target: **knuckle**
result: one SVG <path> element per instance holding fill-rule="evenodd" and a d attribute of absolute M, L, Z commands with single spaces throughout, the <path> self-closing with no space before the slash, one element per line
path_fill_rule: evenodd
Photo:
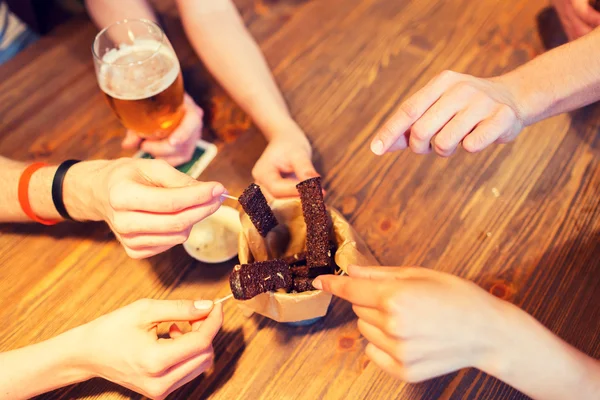
<path fill-rule="evenodd" d="M 110 207 L 116 210 L 120 210 L 126 208 L 126 200 L 124 195 L 124 191 L 119 189 L 118 185 L 110 187 L 108 191 L 108 202 Z"/>
<path fill-rule="evenodd" d="M 165 366 L 158 359 L 155 352 L 149 351 L 144 359 L 141 364 L 141 368 L 144 374 L 148 376 L 153 377 L 158 376 L 164 372 Z"/>
<path fill-rule="evenodd" d="M 165 398 L 168 394 L 166 385 L 160 382 L 153 381 L 147 384 L 145 391 L 150 398 L 157 400 L 161 400 Z"/>
<path fill-rule="evenodd" d="M 476 153 L 482 150 L 482 149 L 479 143 L 481 141 L 475 137 L 471 136 L 470 138 L 469 136 L 469 140 L 465 140 L 462 145 L 465 151 L 469 153 Z"/>
<path fill-rule="evenodd" d="M 400 107 L 400 111 L 404 113 L 409 119 L 413 120 L 419 117 L 419 111 L 416 105 L 413 100 L 410 99 L 402 103 Z"/>
<path fill-rule="evenodd" d="M 132 225 L 129 223 L 123 215 L 119 213 L 115 213 L 113 217 L 112 225 L 115 231 L 117 231 L 119 234 L 124 235 L 130 234 L 134 232 Z"/>
<path fill-rule="evenodd" d="M 454 85 L 452 89 L 453 91 L 462 97 L 470 98 L 470 97 L 483 95 L 487 98 L 480 90 L 469 82 L 465 81 L 461 81 Z"/>
<path fill-rule="evenodd" d="M 399 312 L 401 307 L 400 306 L 400 296 L 397 294 L 391 294 L 393 295 L 386 296 L 383 301 L 382 306 L 383 311 L 388 314 L 395 314 Z"/>
<path fill-rule="evenodd" d="M 448 157 L 452 155 L 454 149 L 451 145 L 442 141 L 438 143 L 436 140 L 435 145 L 435 150 L 437 154 L 443 157 Z"/>
<path fill-rule="evenodd" d="M 181 219 L 177 219 L 177 220 L 172 221 L 169 227 L 170 232 L 181 232 L 186 230 L 191 227 L 192 223 L 191 223 L 186 220 Z"/>
<path fill-rule="evenodd" d="M 399 318 L 395 316 L 394 316 L 387 318 L 384 324 L 384 329 L 386 333 L 392 336 L 396 337 L 401 335 L 402 334 L 401 329 L 401 325 L 399 322 Z"/>
<path fill-rule="evenodd" d="M 169 198 L 169 199 L 165 201 L 165 206 L 168 212 L 169 211 L 174 212 L 180 210 L 180 201 L 177 199 L 179 198 Z"/>
<path fill-rule="evenodd" d="M 442 70 L 435 78 L 436 80 L 441 81 L 450 81 L 456 79 L 459 74 L 453 71 L 449 70 Z"/>
<path fill-rule="evenodd" d="M 413 136 L 416 140 L 421 141 L 426 141 L 428 138 L 428 128 L 426 124 L 427 123 L 420 120 L 415 123 L 411 129 L 411 136 Z"/>
<path fill-rule="evenodd" d="M 421 378 L 420 380 L 418 372 L 415 368 L 411 367 L 407 367 L 405 366 L 400 369 L 399 373 L 400 375 L 400 379 L 408 383 L 416 383 L 420 382 Z"/>
<path fill-rule="evenodd" d="M 506 104 L 502 104 L 498 107 L 497 114 L 498 118 L 502 119 L 503 120 L 511 120 L 516 118 L 516 114 L 512 107 Z"/>
<path fill-rule="evenodd" d="M 392 350 L 394 358 L 403 364 L 406 364 L 407 362 L 406 354 L 404 345 L 399 341 L 394 344 Z"/>
<path fill-rule="evenodd" d="M 151 308 L 153 304 L 153 300 L 147 298 L 143 298 L 136 301 L 132 304 L 140 315 L 147 314 Z"/>
<path fill-rule="evenodd" d="M 144 258 L 143 254 L 140 252 L 124 244 L 126 253 L 129 257 L 135 260 L 139 260 Z"/>
<path fill-rule="evenodd" d="M 191 229 L 191 227 L 174 235 L 173 238 L 172 244 L 176 245 L 181 244 L 187 241 L 190 235 Z"/>

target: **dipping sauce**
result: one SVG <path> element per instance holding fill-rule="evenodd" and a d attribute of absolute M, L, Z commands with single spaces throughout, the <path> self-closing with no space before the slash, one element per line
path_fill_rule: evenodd
<path fill-rule="evenodd" d="M 201 261 L 209 263 L 219 263 L 229 260 L 237 255 L 238 251 L 238 236 L 241 229 L 241 225 L 238 211 L 230 207 L 222 206 L 217 212 L 196 224 L 192 229 L 190 236 L 184 244 L 185 250 L 194 258 Z"/>

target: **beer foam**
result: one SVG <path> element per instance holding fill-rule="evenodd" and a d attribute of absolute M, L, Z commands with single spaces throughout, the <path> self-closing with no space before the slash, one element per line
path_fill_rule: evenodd
<path fill-rule="evenodd" d="M 138 100 L 148 98 L 158 94 L 167 89 L 178 77 L 180 70 L 179 63 L 173 52 L 158 41 L 150 40 L 136 40 L 132 45 L 122 45 L 117 49 L 112 49 L 103 56 L 98 79 L 101 89 L 111 97 L 123 100 Z"/>

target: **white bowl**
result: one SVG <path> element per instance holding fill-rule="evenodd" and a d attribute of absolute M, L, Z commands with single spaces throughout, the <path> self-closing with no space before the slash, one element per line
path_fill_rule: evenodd
<path fill-rule="evenodd" d="M 239 217 L 239 212 L 234 208 L 227 206 L 221 206 L 219 210 L 212 215 L 194 225 L 187 241 L 183 243 L 183 247 L 190 256 L 200 261 L 207 263 L 221 263 L 229 260 L 235 257 L 238 253 L 238 237 L 241 230 L 241 225 Z"/>

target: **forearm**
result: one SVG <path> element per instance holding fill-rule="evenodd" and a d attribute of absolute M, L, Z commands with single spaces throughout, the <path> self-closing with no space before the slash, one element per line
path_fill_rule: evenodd
<path fill-rule="evenodd" d="M 558 338 L 533 318 L 515 306 L 507 304 L 504 321 L 499 321 L 498 327 L 490 337 L 494 341 L 496 350 L 491 357 L 486 360 L 480 368 L 535 399 L 556 400 L 578 399 L 583 400 L 600 398 L 600 362 L 584 354 Z"/>
<path fill-rule="evenodd" d="M 99 220 L 97 213 L 89 208 L 89 200 L 93 194 L 93 189 L 88 181 L 90 172 L 104 164 L 104 161 L 93 161 L 76 164 L 66 174 L 63 186 L 63 199 L 66 209 L 73 218 L 79 220 Z M 3 206 L 0 209 L 0 222 L 26 222 L 30 221 L 29 217 L 24 213 L 18 199 L 18 191 L 19 181 L 25 169 L 27 164 L 0 157 L 0 187 L 7 189 L 0 192 L 0 201 Z M 40 169 L 32 175 L 28 188 L 29 201 L 35 215 L 43 219 L 52 220 L 58 220 L 62 219 L 55 207 L 52 198 L 52 183 L 58 166 L 49 166 Z"/>
<path fill-rule="evenodd" d="M 258 46 L 249 33 L 231 0 L 177 0 L 185 30 L 195 50 L 210 71 L 233 98 L 250 116 L 269 140 L 281 135 L 289 134 L 289 125 L 294 123 L 287 106 L 272 76 L 269 68 Z M 302 132 L 298 129 L 291 129 L 295 132 Z"/>
<path fill-rule="evenodd" d="M 78 328 L 43 342 L 19 349 L 0 354 L 0 364 L 2 371 L 0 375 L 0 398 L 25 399 L 68 385 L 89 379 L 93 377 L 86 367 L 86 362 L 79 350 L 82 342 Z"/>
<path fill-rule="evenodd" d="M 120 20 L 127 19 L 146 19 L 156 22 L 156 17 L 153 10 L 146 0 L 129 0 L 125 1 L 119 0 L 85 0 L 86 7 L 90 16 L 98 27 L 102 29 L 111 24 Z"/>
<path fill-rule="evenodd" d="M 513 71 L 498 78 L 508 84 L 521 107 L 520 111 L 527 125 L 558 114 L 576 109 L 600 100 L 600 57 L 598 57 L 598 48 L 600 44 L 600 28 L 573 42 L 563 45 L 540 56 Z"/>

